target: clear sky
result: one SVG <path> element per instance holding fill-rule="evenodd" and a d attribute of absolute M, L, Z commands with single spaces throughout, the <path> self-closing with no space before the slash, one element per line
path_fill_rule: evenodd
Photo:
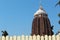
<path fill-rule="evenodd" d="M 4 30 L 6 30 L 9 34 L 10 35 L 22 35 L 22 34 L 26 35 L 30 35 L 31 34 L 32 22 L 34 17 L 34 13 L 39 9 L 40 5 L 39 1 L 40 3 L 40 0 L 0 0 L 0 34 L 1 36 L 1 31 Z M 53 30 L 55 34 L 59 29 L 60 31 L 60 25 L 58 23 L 59 17 L 57 15 L 60 11 L 59 7 L 60 8 L 59 6 L 55 7 L 55 4 L 59 1 L 55 0 L 42 0 L 41 3 L 43 7 L 47 13 L 51 23 L 51 25 L 54 25 L 54 29 Z"/>

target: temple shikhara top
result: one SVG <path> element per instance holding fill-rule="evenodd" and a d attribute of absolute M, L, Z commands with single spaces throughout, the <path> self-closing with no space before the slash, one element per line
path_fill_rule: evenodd
<path fill-rule="evenodd" d="M 31 35 L 53 35 L 54 34 L 52 30 L 52 28 L 50 22 L 50 21 L 46 12 L 42 7 L 41 5 L 39 9 L 34 15 L 34 18 L 32 24 L 32 31 Z"/>

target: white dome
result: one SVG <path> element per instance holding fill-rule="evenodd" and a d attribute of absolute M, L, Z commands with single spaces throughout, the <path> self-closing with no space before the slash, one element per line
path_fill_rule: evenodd
<path fill-rule="evenodd" d="M 41 5 L 39 9 L 34 15 L 34 16 L 37 15 L 46 13 L 45 10 L 44 11 Z"/>

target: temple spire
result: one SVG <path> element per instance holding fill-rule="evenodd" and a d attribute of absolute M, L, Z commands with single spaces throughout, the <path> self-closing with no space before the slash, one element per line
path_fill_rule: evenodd
<path fill-rule="evenodd" d="M 50 21 L 47 14 L 46 13 L 46 12 L 41 5 L 41 1 L 43 0 L 40 0 L 39 6 L 40 6 L 38 10 L 34 13 L 34 18 L 32 24 L 32 30 L 31 35 L 53 35 L 53 30 L 52 32 Z"/>
<path fill-rule="evenodd" d="M 40 4 L 40 9 L 43 10 L 43 8 Z"/>
<path fill-rule="evenodd" d="M 36 12 L 34 15 L 34 16 L 42 14 L 46 14 L 46 12 L 41 5 L 40 7 Z"/>

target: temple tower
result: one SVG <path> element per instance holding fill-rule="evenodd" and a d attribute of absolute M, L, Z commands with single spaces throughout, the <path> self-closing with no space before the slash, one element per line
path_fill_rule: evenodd
<path fill-rule="evenodd" d="M 35 35 L 33 34 L 38 35 L 53 35 L 52 27 L 51 26 L 50 21 L 47 14 L 46 13 L 46 12 L 42 7 L 41 5 L 39 9 L 34 15 L 34 18 L 32 24 L 32 31 L 31 35 Z"/>

